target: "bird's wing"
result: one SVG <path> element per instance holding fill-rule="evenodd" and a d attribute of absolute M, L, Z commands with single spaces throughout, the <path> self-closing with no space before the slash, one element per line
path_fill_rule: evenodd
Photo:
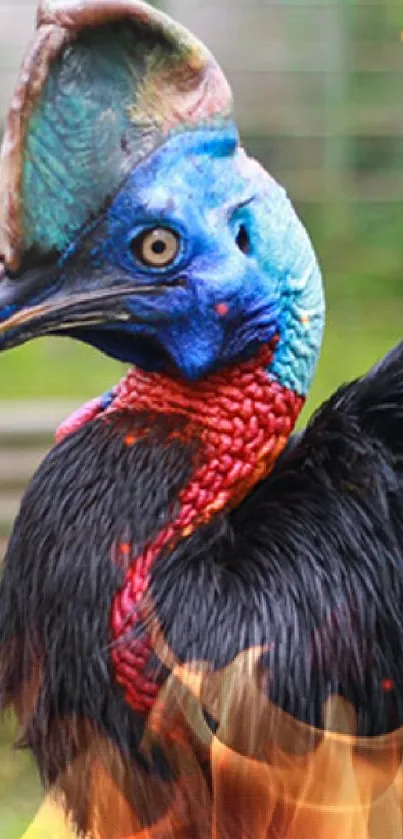
<path fill-rule="evenodd" d="M 403 630 L 403 342 L 365 376 L 339 389 L 318 412 L 278 465 L 275 471 L 233 515 L 239 557 L 247 554 L 269 579 L 266 607 L 273 638 L 283 638 L 287 665 L 274 653 L 267 660 L 277 676 L 274 701 L 305 721 L 321 725 L 324 704 L 331 693 L 342 693 L 358 710 L 358 733 L 369 735 L 383 734 L 403 725 L 403 683 L 401 661 Z M 305 710 L 300 699 L 306 693 L 311 700 Z"/>
<path fill-rule="evenodd" d="M 403 464 L 403 341 L 391 351 L 366 375 L 340 388 L 314 415 L 305 430 L 292 438 L 288 447 L 279 460 L 272 475 L 255 495 L 278 499 L 280 489 L 294 491 L 293 483 L 284 484 L 284 479 L 294 471 L 299 473 L 301 481 L 306 484 L 333 485 L 335 491 L 341 491 L 344 485 L 347 493 L 349 485 L 358 484 L 367 478 L 371 488 L 386 491 L 399 488 Z M 362 489 L 364 498 L 364 490 L 369 487 L 365 483 Z"/>
<path fill-rule="evenodd" d="M 368 375 L 340 389 L 315 415 L 305 431 L 294 441 L 273 472 L 235 510 L 200 530 L 174 551 L 169 561 L 176 574 L 174 592 L 170 586 L 166 563 L 155 568 L 153 583 L 157 612 L 166 634 L 166 640 L 179 661 L 208 661 L 215 671 L 229 666 L 246 649 L 271 647 L 263 654 L 270 685 L 270 698 L 277 706 L 304 722 L 319 727 L 323 724 L 324 707 L 329 696 L 339 693 L 356 706 L 358 731 L 361 735 L 380 735 L 403 725 L 403 679 L 400 654 L 403 642 L 403 343 Z M 180 633 L 176 616 L 180 614 Z"/>

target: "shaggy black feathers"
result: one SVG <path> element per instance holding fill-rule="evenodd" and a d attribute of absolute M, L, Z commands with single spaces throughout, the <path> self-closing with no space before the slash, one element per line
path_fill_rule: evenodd
<path fill-rule="evenodd" d="M 235 511 L 217 518 L 155 563 L 151 589 L 160 624 L 172 650 L 181 661 L 208 660 L 214 670 L 227 666 L 240 651 L 259 644 L 266 650 L 261 658 L 267 693 L 274 702 L 295 717 L 319 727 L 323 725 L 323 706 L 330 694 L 340 694 L 355 704 L 359 735 L 377 735 L 403 725 L 403 516 L 403 343 L 366 377 L 341 389 L 328 401 L 280 461 L 275 471 Z M 176 441 L 165 443 L 169 430 L 161 419 L 151 418 L 152 434 L 129 447 L 123 441 L 128 428 L 148 426 L 148 419 L 121 417 L 110 423 L 93 422 L 56 448 L 43 463 L 25 495 L 8 550 L 0 591 L 1 693 L 3 705 L 17 701 L 28 744 L 33 748 L 47 782 L 55 779 L 79 750 L 74 731 L 84 719 L 128 756 L 136 754 L 143 723 L 127 707 L 110 671 L 108 622 L 113 595 L 122 583 L 123 572 L 113 561 L 114 544 L 121 538 L 132 542 L 134 555 L 162 528 L 193 468 L 194 451 Z"/>
<path fill-rule="evenodd" d="M 114 679 L 110 666 L 110 639 L 109 622 L 112 599 L 122 584 L 125 570 L 118 566 L 116 546 L 119 540 L 131 543 L 134 555 L 141 551 L 144 543 L 156 535 L 174 509 L 179 489 L 188 481 L 195 449 L 186 448 L 177 441 L 165 442 L 172 425 L 157 417 L 147 419 L 140 415 L 135 418 L 120 416 L 108 422 L 94 422 L 65 440 L 50 453 L 41 466 L 24 496 L 7 552 L 0 588 L 0 705 L 16 704 L 22 724 L 22 741 L 34 751 L 45 784 L 51 784 L 65 775 L 71 762 L 99 738 L 109 738 L 125 756 L 136 753 L 143 730 L 143 721 L 130 712 Z M 86 827 L 77 812 L 86 810 L 83 780 L 75 791 L 77 802 L 73 808 L 84 831 Z M 123 442 L 128 434 L 140 437 L 133 447 Z M 164 772 L 163 760 L 159 769 Z"/>

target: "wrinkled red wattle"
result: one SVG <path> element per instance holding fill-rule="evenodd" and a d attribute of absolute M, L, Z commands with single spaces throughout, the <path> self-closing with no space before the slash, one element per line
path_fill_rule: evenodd
<path fill-rule="evenodd" d="M 186 418 L 185 428 L 179 433 L 188 439 L 195 435 L 201 444 L 200 462 L 187 486 L 180 492 L 180 512 L 139 555 L 132 557 L 123 585 L 114 598 L 110 619 L 112 646 L 111 658 L 116 680 L 124 691 L 126 700 L 136 712 L 147 713 L 152 707 L 160 687 L 150 668 L 152 649 L 149 637 L 133 638 L 132 631 L 141 627 L 141 605 L 149 583 L 151 569 L 156 559 L 218 513 L 238 504 L 258 481 L 268 474 L 285 445 L 304 402 L 302 397 L 271 380 L 267 372 L 275 347 L 276 341 L 262 349 L 256 358 L 196 383 L 188 383 L 158 374 L 149 374 L 137 369 L 130 372 L 117 388 L 115 401 L 108 411 L 145 412 L 181 415 Z M 127 554 L 127 545 L 122 544 L 117 547 L 118 562 L 124 546 Z M 135 442 L 129 435 L 128 444 Z"/>
<path fill-rule="evenodd" d="M 115 559 L 120 566 L 128 568 L 123 585 L 114 598 L 110 618 L 112 648 L 111 659 L 116 679 L 124 691 L 126 700 L 136 712 L 146 713 L 153 707 L 160 686 L 149 666 L 153 652 L 149 637 L 133 638 L 131 633 L 137 627 L 141 630 L 142 603 L 147 592 L 152 567 L 156 559 L 218 513 L 238 504 L 258 481 L 268 474 L 285 445 L 304 402 L 302 397 L 271 380 L 267 372 L 277 341 L 273 340 L 271 344 L 261 350 L 255 359 L 211 376 L 199 383 L 186 383 L 161 374 L 149 374 L 137 369 L 130 371 L 118 387 L 112 405 L 105 411 L 103 399 L 95 399 L 85 405 L 60 426 L 57 433 L 58 442 L 95 418 L 119 411 L 134 414 L 142 412 L 182 415 L 186 420 L 183 428 L 175 434 L 188 440 L 195 436 L 201 443 L 200 462 L 192 478 L 180 494 L 180 512 L 138 556 L 131 556 L 131 546 L 123 541 L 115 547 Z M 136 436 L 127 434 L 126 445 L 135 444 Z"/>

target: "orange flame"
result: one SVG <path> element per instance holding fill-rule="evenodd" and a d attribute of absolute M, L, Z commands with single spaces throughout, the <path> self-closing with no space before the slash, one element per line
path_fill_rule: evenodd
<path fill-rule="evenodd" d="M 209 834 L 200 834 L 211 839 L 402 839 L 403 779 L 401 758 L 403 741 L 403 729 L 382 737 L 360 738 L 356 736 L 356 716 L 353 708 L 337 695 L 331 698 L 324 709 L 324 728 L 320 730 L 302 724 L 272 704 L 264 695 L 259 661 L 264 649 L 254 648 L 242 653 L 224 671 L 212 672 L 206 663 L 179 664 L 166 644 L 162 632 L 154 625 L 154 644 L 157 655 L 172 670 L 149 721 L 144 747 L 157 740 L 165 743 L 169 753 L 175 731 L 190 731 L 200 747 L 209 752 L 213 788 L 209 796 L 211 824 Z M 206 788 L 189 790 L 189 784 L 200 781 L 200 774 L 189 772 L 189 742 L 178 756 L 177 775 L 194 802 L 206 800 Z M 220 722 L 214 736 L 206 721 L 205 712 Z M 189 832 L 182 835 L 191 837 L 199 834 Z"/>
<path fill-rule="evenodd" d="M 271 703 L 266 697 L 259 662 L 264 649 L 259 646 L 242 653 L 224 670 L 213 672 L 207 662 L 179 663 L 167 644 L 155 618 L 149 620 L 155 653 L 171 672 L 147 721 L 141 748 L 144 758 L 149 758 L 156 746 L 163 753 L 170 770 L 170 778 L 159 777 L 125 760 L 114 745 L 95 736 L 84 759 L 85 775 L 78 762 L 69 768 L 69 778 L 87 789 L 88 834 L 95 839 L 403 839 L 403 785 L 402 762 L 403 729 L 382 737 L 360 738 L 356 736 L 356 716 L 352 707 L 340 697 L 332 696 L 324 709 L 324 726 L 321 730 L 302 724 Z M 205 716 L 219 724 L 214 735 Z M 60 784 L 68 797 L 68 781 Z"/>

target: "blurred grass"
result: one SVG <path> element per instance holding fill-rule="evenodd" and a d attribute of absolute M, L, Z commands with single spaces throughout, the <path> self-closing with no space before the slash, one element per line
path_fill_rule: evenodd
<path fill-rule="evenodd" d="M 62 338 L 42 339 L 12 350 L 0 357 L 0 400 L 39 400 L 43 399 L 80 400 L 94 396 L 110 388 L 123 375 L 125 368 L 117 362 L 103 356 L 98 352 L 84 345 Z"/>

